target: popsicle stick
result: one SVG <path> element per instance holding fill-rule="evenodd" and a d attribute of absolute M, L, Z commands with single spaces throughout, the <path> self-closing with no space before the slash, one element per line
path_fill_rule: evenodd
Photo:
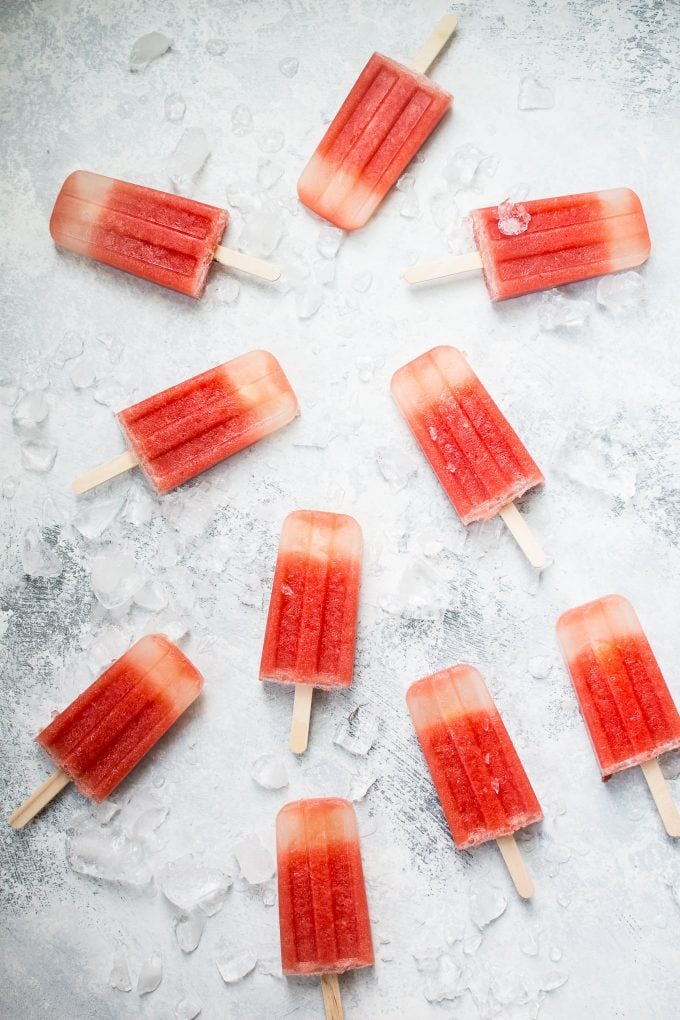
<path fill-rule="evenodd" d="M 72 484 L 73 492 L 79 495 L 131 469 L 139 464 L 139 459 L 133 451 L 129 450 L 102 464 L 79 477 Z"/>
<path fill-rule="evenodd" d="M 239 270 L 248 274 L 267 281 L 274 282 L 281 277 L 281 269 L 273 263 L 222 246 L 218 246 L 213 256 L 216 261 L 225 266 Z"/>
<path fill-rule="evenodd" d="M 668 835 L 675 838 L 680 838 L 680 812 L 672 798 L 670 790 L 661 769 L 658 759 L 655 758 L 640 765 Z"/>
<path fill-rule="evenodd" d="M 425 74 L 430 66 L 456 29 L 458 19 L 454 14 L 448 14 L 442 18 L 411 61 L 411 68 L 418 73 Z"/>
<path fill-rule="evenodd" d="M 344 1020 L 344 1014 L 338 977 L 337 973 L 326 973 L 321 975 L 321 984 L 326 1020 Z"/>
<path fill-rule="evenodd" d="M 482 260 L 479 252 L 475 251 L 466 254 L 453 256 L 443 260 L 426 263 L 411 267 L 404 272 L 404 279 L 410 284 L 415 284 L 452 276 L 458 276 L 473 271 L 482 269 Z"/>
<path fill-rule="evenodd" d="M 540 571 L 546 569 L 554 561 L 544 552 L 514 503 L 510 502 L 500 509 L 500 515 L 516 541 L 533 567 Z"/>
<path fill-rule="evenodd" d="M 296 754 L 302 754 L 307 749 L 313 691 L 313 686 L 308 684 L 295 683 L 295 691 L 290 740 L 290 749 Z"/>
<path fill-rule="evenodd" d="M 496 841 L 518 894 L 525 899 L 530 899 L 534 892 L 534 884 L 513 835 L 499 836 Z"/>
<path fill-rule="evenodd" d="M 70 783 L 71 779 L 66 773 L 59 769 L 52 774 L 39 788 L 34 791 L 20 807 L 13 812 L 9 819 L 9 824 L 15 829 L 21 829 L 33 818 Z"/>

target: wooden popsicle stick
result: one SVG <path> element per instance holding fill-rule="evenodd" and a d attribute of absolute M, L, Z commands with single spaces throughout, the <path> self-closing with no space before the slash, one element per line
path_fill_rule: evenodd
<path fill-rule="evenodd" d="M 280 267 L 271 262 L 230 249 L 218 245 L 213 256 L 216 261 L 225 266 L 236 269 L 261 279 L 271 282 L 277 281 L 281 275 Z"/>
<path fill-rule="evenodd" d="M 59 768 L 25 800 L 22 805 L 12 813 L 9 819 L 9 824 L 15 829 L 21 829 L 45 807 L 63 789 L 71 782 L 70 777 Z"/>
<path fill-rule="evenodd" d="M 545 569 L 552 564 L 552 560 L 542 549 L 526 522 L 513 502 L 509 502 L 499 511 L 500 515 L 516 541 L 533 567 L 540 571 Z"/>
<path fill-rule="evenodd" d="M 530 899 L 534 892 L 534 884 L 515 839 L 513 834 L 499 837 L 496 841 L 518 894 L 525 899 Z"/>
<path fill-rule="evenodd" d="M 75 480 L 72 484 L 73 492 L 79 495 L 131 469 L 139 464 L 139 459 L 132 450 L 127 451 L 87 472 Z"/>
<path fill-rule="evenodd" d="M 680 812 L 672 798 L 670 790 L 661 769 L 658 759 L 655 758 L 640 765 L 662 820 L 665 829 L 668 835 L 675 838 L 680 838 Z"/>
<path fill-rule="evenodd" d="M 410 267 L 404 274 L 404 279 L 410 284 L 422 283 L 450 276 L 458 276 L 473 271 L 482 269 L 482 260 L 479 252 L 475 251 L 466 254 L 453 256 L 443 260 L 426 263 Z"/>
<path fill-rule="evenodd" d="M 337 973 L 326 973 L 321 975 L 321 986 L 325 1011 L 326 1020 L 344 1020 L 344 1014 L 338 977 Z"/>
<path fill-rule="evenodd" d="M 430 66 L 456 29 L 458 19 L 454 14 L 448 14 L 442 18 L 411 61 L 411 69 L 421 74 L 425 74 Z"/>
<path fill-rule="evenodd" d="M 313 686 L 308 684 L 296 683 L 295 688 L 294 701 L 290 739 L 290 750 L 296 754 L 302 754 L 307 749 L 313 691 Z"/>

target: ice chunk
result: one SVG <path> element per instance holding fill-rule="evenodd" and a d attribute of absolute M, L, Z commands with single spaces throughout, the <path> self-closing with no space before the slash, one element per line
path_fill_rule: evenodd
<path fill-rule="evenodd" d="M 25 574 L 32 577 L 59 577 L 63 571 L 63 562 L 54 550 L 45 540 L 37 527 L 31 527 L 26 530 L 22 541 L 21 554 L 22 566 Z"/>
<path fill-rule="evenodd" d="M 427 972 L 424 989 L 425 998 L 430 1002 L 440 1002 L 446 1000 L 454 1000 L 466 992 L 467 982 L 462 969 L 449 954 L 444 954 L 439 959 L 436 968 Z"/>
<path fill-rule="evenodd" d="M 135 486 L 131 490 L 128 496 L 127 503 L 123 514 L 123 518 L 126 522 L 135 526 L 142 526 L 148 523 L 151 519 L 156 508 L 156 503 L 150 494 L 145 490 Z"/>
<path fill-rule="evenodd" d="M 498 158 L 495 154 L 491 156 L 470 143 L 467 143 L 457 149 L 443 167 L 443 177 L 455 192 L 468 189 L 474 186 L 478 175 L 482 173 L 488 176 L 493 176 L 498 164 Z"/>
<path fill-rule="evenodd" d="M 15 405 L 13 412 L 13 422 L 21 427 L 29 428 L 39 424 L 45 420 L 49 413 L 49 405 L 43 390 L 34 390 L 23 394 Z"/>
<path fill-rule="evenodd" d="M 122 407 L 126 402 L 126 392 L 124 388 L 116 378 L 109 376 L 105 376 L 96 379 L 92 393 L 94 400 L 101 405 L 108 407 Z"/>
<path fill-rule="evenodd" d="M 187 998 L 180 1001 L 175 1008 L 175 1020 L 194 1020 L 201 1012 L 201 1004 L 195 998 Z"/>
<path fill-rule="evenodd" d="M 275 862 L 270 852 L 265 848 L 257 835 L 251 834 L 244 838 L 232 849 L 238 864 L 243 878 L 250 884 L 260 884 L 271 878 L 275 872 Z"/>
<path fill-rule="evenodd" d="M 254 970 L 257 964 L 257 958 L 251 951 L 245 950 L 233 955 L 222 955 L 216 961 L 217 968 L 224 982 L 230 984 L 238 982 L 244 978 Z"/>
<path fill-rule="evenodd" d="M 134 841 L 147 840 L 165 820 L 170 808 L 150 791 L 142 790 L 131 795 L 121 810 L 118 819 L 118 823 L 125 836 Z"/>
<path fill-rule="evenodd" d="M 272 154 L 280 151 L 283 147 L 285 143 L 285 136 L 282 130 L 276 129 L 270 129 L 257 135 L 257 144 L 262 151 L 268 154 Z"/>
<path fill-rule="evenodd" d="M 142 965 L 139 974 L 137 984 L 137 991 L 140 996 L 151 993 L 157 989 L 162 981 L 163 971 L 162 960 L 159 953 L 155 951 L 151 955 Z"/>
<path fill-rule="evenodd" d="M 415 176 L 410 173 L 404 173 L 398 180 L 395 186 L 397 190 L 407 193 L 413 190 L 415 185 Z"/>
<path fill-rule="evenodd" d="M 118 364 L 121 360 L 123 354 L 125 350 L 125 344 L 116 336 L 106 333 L 97 335 L 97 341 L 104 346 L 108 353 L 109 361 L 113 364 Z"/>
<path fill-rule="evenodd" d="M 279 63 L 279 69 L 282 75 L 288 78 L 292 78 L 297 74 L 299 67 L 299 60 L 295 56 L 282 59 Z"/>
<path fill-rule="evenodd" d="M 74 331 L 67 331 L 62 338 L 55 351 L 53 357 L 54 363 L 59 367 L 63 367 L 67 361 L 72 360 L 78 357 L 82 354 L 84 347 L 84 340 L 81 334 Z"/>
<path fill-rule="evenodd" d="M 553 667 L 553 661 L 551 657 L 544 655 L 537 655 L 529 659 L 528 664 L 529 674 L 536 679 L 544 679 L 548 677 Z"/>
<path fill-rule="evenodd" d="M 175 643 L 179 643 L 189 635 L 190 631 L 190 626 L 186 619 L 170 607 L 162 610 L 149 618 L 144 629 L 145 634 L 163 633 Z"/>
<path fill-rule="evenodd" d="M 253 763 L 251 771 L 251 776 L 256 783 L 265 789 L 278 790 L 288 786 L 289 780 L 284 759 L 280 755 L 272 754 L 264 754 L 256 759 Z"/>
<path fill-rule="evenodd" d="M 414 219 L 418 217 L 420 213 L 420 202 L 414 189 L 405 194 L 403 199 L 399 208 L 399 212 L 401 216 L 407 219 Z"/>
<path fill-rule="evenodd" d="M 351 780 L 349 799 L 354 802 L 358 802 L 364 800 L 371 788 L 380 777 L 376 774 L 370 773 L 362 775 L 354 773 Z"/>
<path fill-rule="evenodd" d="M 331 259 L 335 258 L 344 239 L 345 235 L 345 231 L 329 224 L 324 224 L 320 228 L 316 243 L 317 250 L 322 257 L 326 259 Z"/>
<path fill-rule="evenodd" d="M 153 612 L 157 612 L 166 607 L 168 603 L 168 598 L 166 590 L 158 581 L 152 580 L 147 582 L 141 590 L 137 592 L 134 598 L 135 604 L 142 608 Z"/>
<path fill-rule="evenodd" d="M 283 169 L 280 165 L 268 159 L 260 159 L 258 163 L 258 168 L 256 177 L 257 183 L 260 187 L 266 190 L 270 189 L 278 182 L 282 175 Z"/>
<path fill-rule="evenodd" d="M 628 272 L 602 277 L 598 282 L 596 295 L 598 303 L 606 308 L 615 315 L 622 315 L 638 307 L 645 300 L 646 286 L 643 277 L 635 271 Z"/>
<path fill-rule="evenodd" d="M 271 957 L 258 960 L 257 969 L 258 972 L 281 980 L 283 977 L 281 962 L 279 957 Z"/>
<path fill-rule="evenodd" d="M 19 481 L 16 477 L 8 476 L 3 480 L 1 490 L 3 498 L 10 499 L 14 498 L 19 487 Z"/>
<path fill-rule="evenodd" d="M 358 756 L 366 756 L 375 743 L 380 729 L 381 718 L 365 705 L 355 706 L 346 718 L 342 720 L 334 735 L 333 742 L 347 751 Z"/>
<path fill-rule="evenodd" d="M 360 293 L 365 293 L 370 289 L 373 279 L 372 273 L 365 271 L 356 274 L 352 279 L 352 285 L 355 290 Z"/>
<path fill-rule="evenodd" d="M 521 951 L 526 955 L 532 957 L 537 955 L 540 947 L 539 943 L 540 931 L 529 930 L 519 938 L 518 944 Z"/>
<path fill-rule="evenodd" d="M 324 293 L 321 285 L 315 282 L 312 282 L 296 290 L 296 309 L 298 317 L 302 320 L 309 319 L 318 311 L 322 304 L 324 299 Z"/>
<path fill-rule="evenodd" d="M 92 541 L 100 537 L 113 522 L 122 507 L 125 500 L 123 496 L 109 499 L 101 499 L 85 504 L 75 517 L 73 523 L 77 531 L 85 538 Z"/>
<path fill-rule="evenodd" d="M 252 132 L 253 128 L 253 119 L 251 110 L 246 104 L 238 104 L 233 110 L 231 115 L 232 131 L 236 136 L 244 136 Z"/>
<path fill-rule="evenodd" d="M 104 828 L 89 818 L 67 837 L 66 846 L 66 854 L 67 860 L 72 869 L 80 874 L 96 878 L 108 882 L 126 885 L 140 889 L 146 887 L 151 880 L 151 873 L 142 842 L 130 840 L 123 834 L 115 822 L 113 827 Z"/>
<path fill-rule="evenodd" d="M 235 303 L 239 296 L 241 287 L 239 279 L 234 275 L 227 273 L 214 275 L 211 287 L 211 292 L 217 300 L 226 304 L 231 304 Z"/>
<path fill-rule="evenodd" d="M 192 127 L 184 131 L 168 160 L 167 171 L 175 189 L 179 191 L 188 184 L 200 171 L 210 155 L 211 151 L 206 135 L 202 128 Z"/>
<path fill-rule="evenodd" d="M 110 800 L 106 800 L 98 804 L 93 804 L 91 809 L 93 818 L 102 825 L 107 825 L 120 812 L 120 805 Z"/>
<path fill-rule="evenodd" d="M 542 979 L 541 984 L 542 990 L 548 992 L 553 991 L 563 986 L 568 979 L 569 976 L 557 971 L 551 971 Z"/>
<path fill-rule="evenodd" d="M 132 557 L 112 547 L 93 560 L 91 570 L 91 585 L 97 600 L 107 609 L 116 609 L 126 604 L 146 584 L 146 575 Z"/>
<path fill-rule="evenodd" d="M 164 105 L 164 112 L 166 120 L 170 122 L 179 122 L 183 120 L 186 112 L 186 103 L 183 97 L 180 93 L 171 93 L 165 98 Z"/>
<path fill-rule="evenodd" d="M 494 886 L 477 884 L 473 888 L 469 898 L 469 905 L 470 917 L 474 924 L 481 930 L 503 914 L 507 906 L 507 898 L 502 890 Z"/>
<path fill-rule="evenodd" d="M 20 392 L 20 389 L 15 379 L 4 377 L 0 379 L 0 403 L 6 406 L 13 406 L 17 400 Z"/>
<path fill-rule="evenodd" d="M 239 247 L 251 254 L 267 259 L 275 250 L 280 242 L 283 229 L 282 217 L 280 208 L 271 201 L 266 201 L 263 205 L 247 213 L 244 217 L 244 226 L 239 237 Z"/>
<path fill-rule="evenodd" d="M 207 920 L 206 915 L 201 911 L 196 910 L 189 914 L 183 914 L 177 919 L 175 927 L 175 934 L 177 942 L 182 952 L 187 953 L 193 952 L 199 945 Z"/>
<path fill-rule="evenodd" d="M 199 908 L 204 914 L 211 916 L 220 911 L 233 880 L 217 869 L 198 864 L 193 855 L 189 853 L 163 866 L 158 874 L 158 880 L 164 896 L 184 913 L 190 914 Z"/>
<path fill-rule="evenodd" d="M 538 313 L 539 323 L 542 329 L 553 331 L 564 327 L 575 328 L 584 324 L 591 314 L 592 306 L 589 301 L 569 298 L 556 289 L 544 295 L 542 302 L 539 306 Z"/>
<path fill-rule="evenodd" d="M 163 55 L 172 45 L 172 40 L 162 33 L 155 31 L 138 38 L 132 48 L 129 61 L 129 68 L 131 72 L 137 72 L 143 70 L 149 63 Z"/>
<path fill-rule="evenodd" d="M 376 452 L 376 459 L 380 472 L 385 480 L 397 491 L 404 489 L 409 483 L 410 479 L 417 474 L 418 467 L 415 461 L 407 454 L 397 447 L 377 447 Z"/>
<path fill-rule="evenodd" d="M 549 948 L 549 957 L 552 962 L 559 962 L 562 957 L 562 951 L 558 946 L 554 945 Z"/>
<path fill-rule="evenodd" d="M 407 618 L 424 619 L 439 617 L 454 602 L 454 595 L 445 579 L 426 561 L 414 557 L 407 566 L 402 574 L 397 587 L 397 595 L 400 601 L 401 614 Z"/>
<path fill-rule="evenodd" d="M 96 367 L 93 361 L 87 358 L 83 358 L 75 364 L 69 373 L 72 384 L 76 390 L 83 390 L 93 386 L 97 379 L 97 372 Z"/>
<path fill-rule="evenodd" d="M 208 41 L 206 45 L 206 50 L 210 55 L 219 56 L 223 55 L 227 50 L 228 46 L 226 40 L 219 38 L 213 38 Z"/>
<path fill-rule="evenodd" d="M 87 664 L 94 674 L 99 675 L 128 649 L 130 645 L 130 635 L 117 626 L 113 625 L 106 628 L 100 633 L 90 646 L 87 653 Z"/>
<path fill-rule="evenodd" d="M 532 216 L 523 205 L 511 202 L 507 199 L 498 205 L 498 226 L 501 233 L 508 236 L 516 236 L 526 231 Z"/>
<path fill-rule="evenodd" d="M 523 110 L 552 109 L 555 101 L 554 92 L 552 88 L 543 85 L 535 77 L 527 76 L 521 79 L 518 96 L 518 109 Z"/>
<path fill-rule="evenodd" d="M 131 991 L 132 984 L 127 959 L 122 949 L 118 948 L 114 954 L 113 961 L 109 977 L 109 984 L 113 989 L 125 992 Z"/>

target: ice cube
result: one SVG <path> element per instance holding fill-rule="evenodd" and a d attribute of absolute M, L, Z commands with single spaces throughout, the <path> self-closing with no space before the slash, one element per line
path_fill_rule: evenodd
<path fill-rule="evenodd" d="M 201 1012 L 201 1004 L 195 998 L 186 998 L 177 1003 L 175 1010 L 175 1020 L 194 1020 Z"/>
<path fill-rule="evenodd" d="M 177 919 L 175 927 L 175 934 L 177 942 L 182 952 L 187 953 L 193 952 L 199 945 L 207 920 L 206 915 L 200 911 L 194 911 L 189 914 L 183 914 Z"/>
<path fill-rule="evenodd" d="M 82 354 L 84 347 L 84 340 L 81 334 L 74 331 L 67 331 L 62 338 L 54 353 L 53 358 L 54 363 L 59 367 L 63 367 L 67 361 L 72 360 L 78 357 Z"/>
<path fill-rule="evenodd" d="M 168 603 L 168 596 L 165 587 L 155 580 L 150 580 L 136 594 L 134 598 L 135 604 L 141 608 L 150 611 L 157 612 L 166 607 Z"/>
<path fill-rule="evenodd" d="M 397 592 L 401 605 L 401 614 L 407 618 L 426 619 L 439 617 L 454 602 L 454 595 L 445 579 L 426 561 L 414 557 L 404 570 L 398 583 Z"/>
<path fill-rule="evenodd" d="M 403 173 L 396 183 L 397 190 L 406 193 L 412 191 L 415 185 L 415 176 L 410 173 Z"/>
<path fill-rule="evenodd" d="M 112 625 L 103 630 L 92 643 L 87 652 L 87 664 L 94 674 L 99 675 L 128 649 L 130 645 L 130 635 L 118 626 Z"/>
<path fill-rule="evenodd" d="M 355 707 L 346 718 L 342 720 L 334 735 L 333 742 L 347 751 L 358 756 L 366 756 L 373 746 L 379 734 L 381 719 L 369 708 L 364 705 Z"/>
<path fill-rule="evenodd" d="M 49 405 L 43 390 L 34 390 L 23 394 L 15 405 L 12 416 L 14 423 L 21 427 L 29 428 L 39 424 L 45 420 L 49 413 Z"/>
<path fill-rule="evenodd" d="M 132 984 L 127 959 L 122 949 L 118 948 L 114 954 L 113 961 L 109 977 L 109 984 L 113 989 L 125 992 L 131 991 Z"/>
<path fill-rule="evenodd" d="M 553 661 L 551 657 L 544 655 L 537 655 L 529 659 L 528 664 L 529 674 L 536 679 L 544 679 L 548 677 L 553 667 Z"/>
<path fill-rule="evenodd" d="M 10 499 L 14 498 L 19 487 L 19 479 L 12 476 L 8 476 L 3 480 L 1 490 L 3 498 Z"/>
<path fill-rule="evenodd" d="M 186 112 L 186 103 L 183 97 L 180 93 L 171 93 L 165 98 L 164 105 L 164 111 L 165 119 L 171 122 L 179 122 L 183 120 Z"/>
<path fill-rule="evenodd" d="M 190 626 L 186 619 L 171 608 L 166 608 L 158 612 L 147 621 L 144 630 L 145 634 L 163 633 L 175 643 L 179 643 L 189 635 L 190 631 Z"/>
<path fill-rule="evenodd" d="M 138 38 L 132 48 L 129 61 L 129 68 L 131 72 L 137 72 L 143 70 L 149 63 L 163 55 L 172 45 L 172 40 L 162 33 L 155 31 Z"/>
<path fill-rule="evenodd" d="M 137 984 L 137 991 L 140 996 L 151 993 L 157 989 L 162 981 L 163 971 L 162 960 L 159 953 L 155 951 L 150 956 L 142 965 L 139 974 Z"/>
<path fill-rule="evenodd" d="M 283 227 L 281 212 L 280 208 L 272 202 L 268 200 L 261 206 L 247 213 L 244 217 L 244 225 L 239 238 L 239 247 L 251 254 L 267 259 L 275 250 L 280 243 Z"/>
<path fill-rule="evenodd" d="M 265 754 L 254 760 L 251 770 L 251 778 L 260 786 L 265 789 L 274 790 L 282 789 L 288 785 L 289 779 L 284 759 L 280 755 L 272 754 Z"/>
<path fill-rule="evenodd" d="M 180 138 L 167 163 L 167 171 L 175 190 L 180 191 L 190 183 L 203 167 L 211 152 L 208 140 L 202 128 L 193 127 L 185 130 Z"/>
<path fill-rule="evenodd" d="M 91 568 L 91 585 L 97 599 L 105 609 L 116 609 L 126 604 L 146 584 L 146 575 L 133 558 L 117 549 L 111 548 L 94 559 Z"/>
<path fill-rule="evenodd" d="M 263 189 L 267 190 L 273 187 L 280 179 L 284 169 L 278 164 L 268 159 L 260 159 L 258 163 L 258 168 L 256 177 L 257 183 Z"/>
<path fill-rule="evenodd" d="M 507 199 L 499 204 L 497 212 L 498 216 L 498 225 L 500 232 L 507 236 L 516 236 L 526 231 L 532 216 L 523 205 L 511 202 Z"/>
<path fill-rule="evenodd" d="M 238 104 L 233 110 L 231 115 L 232 131 L 236 136 L 244 136 L 252 132 L 253 128 L 253 119 L 251 110 L 246 104 Z"/>
<path fill-rule="evenodd" d="M 93 541 L 100 537 L 113 522 L 124 504 L 125 496 L 108 499 L 100 499 L 86 504 L 76 515 L 73 521 L 74 526 L 79 533 L 87 539 Z"/>
<path fill-rule="evenodd" d="M 134 888 L 145 888 L 151 880 L 151 873 L 142 842 L 129 840 L 119 829 L 115 822 L 113 827 L 105 828 L 89 819 L 66 837 L 66 857 L 71 868 L 78 873 L 116 884 L 128 885 Z"/>
<path fill-rule="evenodd" d="M 72 384 L 76 390 L 83 390 L 93 386 L 97 379 L 97 372 L 96 367 L 93 361 L 87 358 L 83 358 L 75 364 L 69 373 Z"/>
<path fill-rule="evenodd" d="M 331 259 L 335 258 L 344 239 L 345 235 L 345 231 L 330 224 L 323 224 L 320 228 L 316 244 L 317 250 L 322 257 L 326 259 Z"/>
<path fill-rule="evenodd" d="M 121 810 L 118 819 L 118 824 L 125 836 L 134 841 L 143 841 L 149 838 L 166 819 L 170 808 L 150 791 L 142 790 L 131 795 Z"/>
<path fill-rule="evenodd" d="M 492 885 L 475 884 L 469 896 L 469 907 L 470 917 L 474 924 L 481 930 L 503 914 L 507 906 L 507 898 L 502 890 Z"/>
<path fill-rule="evenodd" d="M 283 975 L 280 957 L 271 957 L 258 960 L 257 969 L 258 972 L 278 979 L 282 979 Z"/>
<path fill-rule="evenodd" d="M 411 478 L 417 474 L 418 467 L 415 461 L 407 454 L 397 447 L 377 447 L 376 452 L 376 459 L 379 470 L 385 480 L 389 482 L 392 488 L 396 491 L 404 489 L 409 483 Z"/>
<path fill-rule="evenodd" d="M 371 286 L 373 278 L 372 273 L 365 271 L 356 274 L 352 279 L 352 286 L 357 292 L 364 293 L 368 291 Z"/>
<path fill-rule="evenodd" d="M 272 154 L 280 151 L 283 147 L 285 143 L 285 136 L 282 130 L 276 129 L 270 129 L 257 135 L 257 144 L 262 151 L 268 154 Z"/>
<path fill-rule="evenodd" d="M 106 825 L 114 819 L 120 810 L 120 805 L 110 800 L 106 800 L 98 804 L 94 804 L 91 809 L 93 818 L 102 825 Z"/>
<path fill-rule="evenodd" d="M 279 63 L 279 69 L 282 75 L 288 78 L 292 78 L 297 74 L 299 67 L 299 61 L 295 56 L 282 59 Z"/>
<path fill-rule="evenodd" d="M 223 55 L 227 50 L 228 46 L 226 40 L 219 38 L 213 38 L 208 41 L 206 45 L 206 50 L 210 55 L 219 56 Z"/>
<path fill-rule="evenodd" d="M 97 335 L 97 341 L 104 346 L 108 353 L 109 361 L 113 364 L 119 364 L 125 350 L 125 344 L 116 336 L 106 333 Z"/>
<path fill-rule="evenodd" d="M 556 289 L 544 295 L 538 310 L 539 323 L 542 329 L 551 331 L 563 328 L 576 328 L 584 324 L 591 314 L 592 306 L 589 301 L 569 298 Z"/>
<path fill-rule="evenodd" d="M 110 376 L 103 376 L 96 379 L 92 391 L 92 395 L 95 401 L 100 404 L 107 407 L 122 407 L 126 402 L 126 391 L 118 379 Z"/>
<path fill-rule="evenodd" d="M 239 296 L 241 287 L 240 282 L 236 276 L 228 273 L 214 275 L 211 287 L 211 292 L 217 300 L 226 304 L 231 304 L 235 303 Z"/>
<path fill-rule="evenodd" d="M 598 282 L 596 294 L 598 303 L 617 316 L 622 315 L 635 309 L 645 300 L 646 286 L 643 277 L 635 271 L 628 272 L 602 277 Z"/>
<path fill-rule="evenodd" d="M 190 914 L 197 909 L 211 916 L 219 911 L 233 882 L 231 878 L 220 871 L 197 863 L 193 854 L 189 853 L 164 865 L 157 874 L 162 894 L 185 914 Z"/>
<path fill-rule="evenodd" d="M 457 149 L 443 167 L 443 177 L 455 192 L 467 189 L 474 185 L 476 177 L 482 163 L 486 159 L 488 154 L 471 144 L 467 143 Z"/>
<path fill-rule="evenodd" d="M 321 285 L 315 282 L 310 283 L 296 290 L 296 311 L 299 319 L 304 320 L 311 318 L 318 311 L 322 304 L 324 299 L 324 293 Z"/>
<path fill-rule="evenodd" d="M 349 795 L 349 799 L 354 802 L 360 802 L 365 798 L 372 787 L 379 778 L 377 774 L 371 773 L 362 775 L 355 773 L 352 776 Z"/>
<path fill-rule="evenodd" d="M 271 878 L 275 872 L 275 862 L 270 852 L 266 849 L 257 835 L 253 834 L 247 836 L 236 845 L 233 850 L 243 878 L 250 884 L 261 884 Z"/>
<path fill-rule="evenodd" d="M 399 208 L 399 212 L 401 216 L 407 219 L 414 219 L 418 217 L 420 213 L 420 204 L 415 190 L 406 193 Z"/>
<path fill-rule="evenodd" d="M 156 503 L 149 493 L 145 490 L 136 486 L 131 489 L 128 496 L 123 518 L 126 522 L 135 526 L 142 526 L 148 523 L 151 519 L 156 508 Z"/>
<path fill-rule="evenodd" d="M 62 561 L 52 547 L 45 540 L 37 527 L 29 527 L 24 534 L 21 549 L 21 562 L 25 574 L 32 577 L 55 577 L 60 576 L 64 569 Z"/>
<path fill-rule="evenodd" d="M 453 1000 L 463 995 L 467 987 L 467 982 L 462 969 L 447 953 L 440 957 L 437 968 L 428 972 L 425 982 L 424 990 L 425 998 L 430 1002 L 440 1002 L 446 1000 Z"/>
<path fill-rule="evenodd" d="M 554 92 L 552 88 L 543 85 L 535 77 L 527 76 L 521 79 L 518 96 L 518 109 L 523 110 L 552 109 L 555 101 Z"/>
<path fill-rule="evenodd" d="M 244 978 L 254 970 L 257 964 L 257 957 L 251 952 L 246 949 L 234 955 L 221 955 L 216 961 L 217 968 L 224 982 L 230 984 L 236 983 Z"/>

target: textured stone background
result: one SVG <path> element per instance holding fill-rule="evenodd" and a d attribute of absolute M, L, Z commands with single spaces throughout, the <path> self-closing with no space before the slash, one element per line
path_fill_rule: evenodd
<path fill-rule="evenodd" d="M 319 223 L 296 203 L 295 180 L 327 121 L 373 48 L 406 59 L 442 12 L 439 4 L 302 0 L 122 2 L 5 0 L 1 13 L 2 395 L 1 723 L 3 732 L 2 811 L 6 815 L 51 768 L 31 738 L 93 678 L 103 657 L 101 635 L 123 648 L 147 628 L 186 630 L 183 646 L 207 677 L 204 696 L 113 797 L 133 812 L 146 792 L 170 809 L 165 822 L 132 849 L 150 876 L 184 852 L 236 879 L 194 953 L 183 955 L 173 933 L 173 910 L 151 881 L 142 891 L 77 874 L 66 858 L 92 812 L 71 789 L 22 834 L 5 831 L 2 842 L 1 1015 L 31 1018 L 171 1017 L 183 996 L 199 1000 L 204 1018 L 320 1017 L 319 986 L 266 973 L 279 950 L 272 882 L 250 886 L 234 861 L 233 847 L 254 832 L 272 852 L 274 813 L 293 796 L 348 792 L 352 782 L 379 777 L 357 808 L 378 958 L 375 969 L 342 979 L 348 1018 L 531 1017 L 569 1020 L 585 1009 L 596 1016 L 666 1020 L 676 1012 L 680 892 L 680 849 L 665 838 L 641 775 L 635 769 L 602 786 L 554 639 L 554 621 L 562 609 L 612 590 L 632 597 L 676 697 L 680 446 L 677 290 L 680 6 L 659 0 L 459 3 L 460 31 L 433 73 L 455 96 L 455 108 L 414 165 L 416 197 L 392 193 L 367 229 L 343 240 L 332 284 L 317 283 Z M 535 295 L 492 308 L 480 278 L 409 291 L 399 278 L 406 264 L 466 248 L 454 212 L 503 199 L 523 183 L 531 197 L 629 185 L 643 198 L 653 242 L 643 303 L 617 316 L 596 302 L 596 281 L 569 289 L 592 308 L 580 328 L 546 330 L 539 319 L 549 299 Z M 63 177 L 77 166 L 168 189 L 166 162 L 184 128 L 203 127 L 213 153 L 188 192 L 234 210 L 230 243 L 261 204 L 283 236 L 274 256 L 289 269 L 285 283 L 272 289 L 241 278 L 240 293 L 217 266 L 200 304 L 56 251 L 46 228 Z M 388 377 L 403 362 L 442 341 L 462 347 L 545 471 L 548 485 L 525 501 L 524 512 L 556 561 L 538 585 L 510 538 L 495 524 L 463 531 L 389 399 Z M 538 887 L 531 905 L 516 900 L 494 845 L 459 854 L 451 843 L 405 711 L 405 687 L 425 673 L 462 659 L 482 667 L 545 810 L 546 822 L 522 844 Z M 257 670 L 280 523 L 296 507 L 346 510 L 363 524 L 366 554 L 355 684 L 349 693 L 316 697 L 310 750 L 299 762 L 286 756 L 291 695 L 258 685 Z M 303 416 L 292 426 L 161 501 L 133 474 L 78 502 L 69 492 L 74 475 L 123 449 L 111 411 L 258 345 L 278 355 L 300 398 Z M 109 555 L 131 558 L 128 581 L 154 578 L 170 603 L 160 616 L 129 601 L 108 612 L 92 592 L 91 565 Z M 494 175 L 479 174 L 451 203 L 452 230 L 440 230 L 432 211 L 454 198 L 444 167 L 468 143 L 500 158 Z M 144 999 L 108 986 L 114 953 L 125 956 L 133 978 L 155 948 L 163 957 L 163 984 Z M 365 759 L 332 744 L 337 727 L 357 704 L 381 717 L 378 739 Z M 126 64 L 134 40 L 156 28 L 174 39 L 171 51 L 136 75 Z M 36 428 L 12 423 L 15 390 L 44 388 L 50 415 Z M 283 753 L 291 784 L 279 792 L 261 790 L 249 775 L 255 757 Z M 240 983 L 223 984 L 214 961 L 245 947 L 265 962 Z M 518 111 L 519 81 L 530 73 L 555 91 L 552 110 Z M 25 533 L 57 562 L 58 577 L 27 576 Z M 24 470 L 20 446 L 31 442 L 59 447 L 47 474 Z M 105 502 L 114 517 L 99 537 L 87 540 L 73 524 L 77 513 L 99 512 Z M 187 104 L 183 124 L 164 119 L 164 97 L 179 91 Z M 231 112 L 244 101 L 253 113 L 253 133 L 233 134 Z M 263 158 L 283 171 L 265 197 L 255 182 Z M 83 336 L 84 354 L 65 362 L 59 345 L 71 330 Z M 680 760 L 669 757 L 664 765 L 680 800 Z M 479 933 L 479 910 L 503 907 L 507 909 Z M 282 150 L 263 154 L 273 129 L 286 134 Z M 322 306 L 306 320 L 296 313 L 323 291 Z M 279 62 L 299 58 L 296 76 L 282 75 Z M 118 823 L 96 829 L 103 846 Z"/>

